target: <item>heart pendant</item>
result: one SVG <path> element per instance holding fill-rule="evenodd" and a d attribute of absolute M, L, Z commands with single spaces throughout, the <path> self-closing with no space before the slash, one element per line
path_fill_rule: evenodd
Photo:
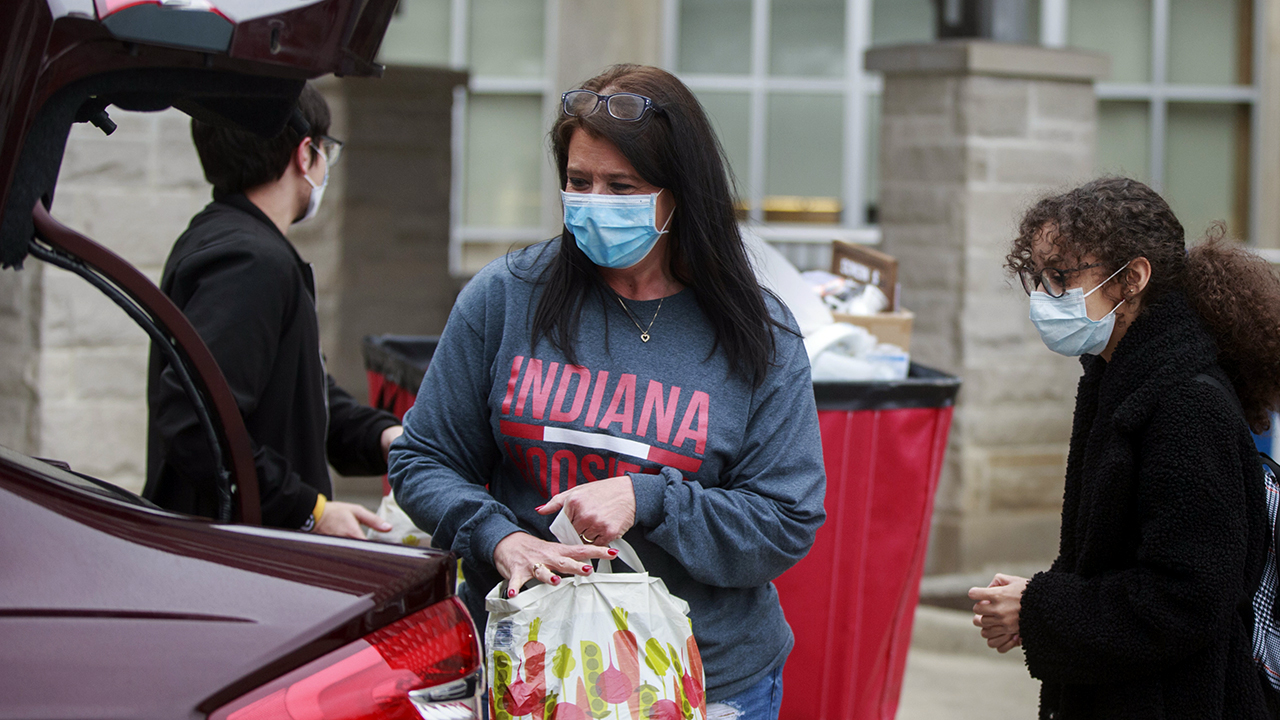
<path fill-rule="evenodd" d="M 642 332 L 640 336 L 641 341 L 645 343 L 649 341 L 650 337 L 648 332 Z"/>

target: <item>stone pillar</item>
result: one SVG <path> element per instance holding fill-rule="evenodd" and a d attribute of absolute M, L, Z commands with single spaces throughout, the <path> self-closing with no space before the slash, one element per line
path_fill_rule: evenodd
<path fill-rule="evenodd" d="M 381 79 L 342 79 L 328 76 L 314 82 L 331 107 L 331 135 L 345 142 L 342 158 L 331 174 L 323 206 L 314 222 L 294 226 L 289 235 L 302 257 L 315 264 L 321 339 L 330 375 L 359 401 L 367 403 L 367 380 L 362 357 L 363 337 L 383 334 L 440 335 L 462 282 L 450 277 L 448 260 L 452 161 L 450 144 L 454 87 L 466 83 L 467 74 L 440 68 L 389 66 Z M 381 495 L 382 478 L 346 478 L 333 474 L 336 497 L 371 504 Z"/>
<path fill-rule="evenodd" d="M 361 348 L 365 335 L 394 334 L 425 335 L 441 333 L 461 283 L 448 275 L 452 102 L 453 87 L 466 82 L 466 74 L 438 68 L 390 66 L 380 80 L 324 78 L 316 84 L 328 101 L 334 118 L 330 134 L 345 141 L 343 156 L 331 175 L 324 205 L 316 222 L 296 226 L 290 234 L 301 255 L 316 265 L 322 342 L 330 372 L 342 386 L 363 402 L 368 395 Z"/>
<path fill-rule="evenodd" d="M 663 1 L 659 0 L 632 0 L 622 3 L 602 3 L 597 0 L 560 0 L 557 31 L 559 38 L 556 73 L 557 88 L 564 91 L 597 74 L 610 65 L 620 63 L 660 65 L 661 59 Z"/>
<path fill-rule="evenodd" d="M 1280 0 L 1264 0 L 1262 15 L 1254 20 L 1262 24 L 1263 60 L 1259 79 L 1259 99 L 1253 111 L 1260 114 L 1252 161 L 1259 164 L 1260 170 L 1255 176 L 1260 184 L 1256 194 L 1256 205 L 1250 233 L 1257 247 L 1272 249 L 1280 248 L 1280 186 Z"/>
<path fill-rule="evenodd" d="M 559 113 L 559 93 L 574 88 L 614 64 L 629 63 L 660 66 L 662 57 L 664 0 L 629 0 L 625 2 L 600 2 L 596 0 L 559 0 L 555 31 L 558 41 L 555 50 L 554 78 L 556 93 L 546 103 L 547 121 L 544 130 L 549 131 L 552 123 Z M 560 232 L 561 203 L 558 188 L 556 192 L 546 193 L 543 200 L 543 218 L 556 218 L 551 223 L 551 232 Z M 559 182 L 553 162 L 548 153 L 548 161 L 543 167 L 544 176 L 543 186 L 556 188 Z"/>
<path fill-rule="evenodd" d="M 1078 362 L 1049 353 L 1027 319 L 1028 303 L 1017 281 L 1007 279 L 1002 264 L 1021 212 L 1046 191 L 1066 189 L 1088 179 L 1093 172 L 1097 118 L 1093 82 L 1108 69 L 1105 56 L 975 40 L 879 48 L 867 52 L 866 68 L 884 73 L 881 137 L 880 218 L 884 250 L 899 259 L 903 304 L 916 313 L 912 359 L 961 376 L 963 384 L 956 410 L 947 461 L 936 502 L 928 572 L 980 571 L 995 566 L 1048 563 L 1056 554 L 1063 476 Z"/>

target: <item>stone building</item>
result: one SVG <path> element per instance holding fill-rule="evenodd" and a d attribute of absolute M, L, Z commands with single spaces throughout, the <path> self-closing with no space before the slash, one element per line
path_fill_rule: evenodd
<path fill-rule="evenodd" d="M 961 375 L 964 383 L 935 519 L 932 571 L 974 570 L 1011 562 L 1043 563 L 1053 552 L 1076 365 L 1040 349 L 1025 317 L 1025 298 L 1000 272 L 1001 255 L 1018 210 L 1037 195 L 1104 171 L 1133 175 L 1162 188 L 1192 234 L 1217 219 L 1261 249 L 1280 245 L 1280 0 L 1005 0 L 995 35 L 1014 44 L 933 44 L 940 23 L 934 9 L 961 5 L 921 0 L 402 0 L 381 52 L 389 71 L 381 81 L 325 79 L 320 83 L 335 112 L 334 135 L 348 142 L 319 218 L 292 236 L 318 272 L 324 348 L 338 381 L 360 396 L 365 385 L 358 347 L 364 334 L 439 332 L 460 283 L 489 259 L 556 233 L 561 213 L 545 137 L 563 91 L 615 61 L 657 64 L 677 72 L 709 110 L 732 166 L 745 221 L 802 267 L 826 267 L 831 239 L 880 245 L 902 261 L 902 299 L 918 316 L 913 359 Z M 78 469 L 137 489 L 144 469 L 146 337 L 114 307 L 77 279 L 32 261 L 22 273 L 0 272 L 0 444 L 69 461 Z M 87 125 L 74 129 L 63 167 L 53 214 L 157 277 L 168 247 L 209 196 L 189 138 L 187 117 L 173 111 L 147 115 L 116 112 L 120 129 L 109 139 Z M 339 493 L 377 487 L 358 481 L 339 485 Z"/>
<path fill-rule="evenodd" d="M 1076 185 L 1093 175 L 1097 121 L 1092 85 L 1107 69 L 1106 56 L 1075 51 L 983 42 L 896 46 L 873 50 L 867 56 L 868 67 L 884 72 L 880 206 L 883 249 L 899 259 L 904 302 L 917 313 L 912 356 L 962 377 L 964 385 L 954 418 L 948 458 L 935 503 L 930 562 L 934 570 L 979 570 L 989 562 L 1036 564 L 1056 554 L 1066 448 L 1079 363 L 1047 351 L 1027 319 L 1027 298 L 1001 271 L 1013 224 L 1028 200 L 1050 188 Z"/>

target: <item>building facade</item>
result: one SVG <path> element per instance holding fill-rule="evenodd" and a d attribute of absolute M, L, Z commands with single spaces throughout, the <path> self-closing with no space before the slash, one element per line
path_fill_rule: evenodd
<path fill-rule="evenodd" d="M 827 267 L 831 239 L 881 244 L 903 255 L 903 303 L 922 317 L 916 360 L 963 376 L 956 438 L 939 500 L 934 571 L 973 570 L 1011 559 L 1039 562 L 1051 555 L 1076 367 L 1039 352 L 1000 354 L 1008 337 L 975 325 L 929 325 L 940 281 L 979 285 L 1011 307 L 1026 300 L 1000 273 L 998 252 L 968 256 L 965 274 L 930 273 L 960 236 L 943 222 L 908 245 L 891 239 L 902 210 L 883 206 L 885 178 L 902 177 L 901 156 L 881 156 L 893 139 L 882 136 L 902 107 L 887 108 L 885 75 L 865 62 L 875 48 L 933 41 L 940 18 L 960 2 L 923 0 L 402 0 L 381 50 L 388 77 L 380 81 L 325 79 L 320 83 L 335 111 L 334 135 L 349 141 L 318 220 L 294 235 L 301 252 L 318 267 L 323 345 L 339 381 L 361 395 L 360 338 L 367 333 L 438 333 L 460 283 L 491 259 L 559 232 L 561 214 L 547 135 L 563 92 L 615 62 L 655 63 L 680 75 L 707 108 L 731 164 L 743 221 L 803 268 Z M 993 249 L 1009 237 L 1019 205 L 1082 174 L 1119 172 L 1161 188 L 1193 237 L 1220 219 L 1232 235 L 1280 256 L 1280 0 L 1000 0 L 999 38 L 1108 56 L 1110 72 L 1072 98 L 1093 130 L 1077 136 L 1093 159 L 1070 173 L 1043 172 L 968 232 Z M 0 359 L 0 443 L 34 454 L 68 460 L 74 467 L 136 489 L 144 476 L 146 336 L 89 287 L 61 272 L 31 261 L 22 273 L 0 273 L 0 332 L 7 341 Z M 121 129 L 109 139 L 87 126 L 77 127 L 67 148 L 54 216 L 102 241 L 156 278 L 171 243 L 209 197 L 182 115 L 174 111 L 145 115 L 112 112 Z M 969 401 L 997 391 L 1001 375 L 1044 382 L 1045 392 L 1025 392 L 999 407 Z M 1015 557 L 964 529 L 984 523 L 1030 538 Z M 967 333 L 965 361 L 936 338 Z M 973 458 L 1005 458 L 985 465 Z"/>
<path fill-rule="evenodd" d="M 387 62 L 454 67 L 472 74 L 467 92 L 459 92 L 454 126 L 456 218 L 451 237 L 451 271 L 463 277 L 514 243 L 535 242 L 555 232 L 559 222 L 556 181 L 548 163 L 545 136 L 561 92 L 618 60 L 652 63 L 671 69 L 693 88 L 713 119 L 735 174 L 742 212 L 764 238 L 794 247 L 789 255 L 802 266 L 824 266 L 823 245 L 833 238 L 876 243 L 882 76 L 864 68 L 863 55 L 872 47 L 932 40 L 938 20 L 934 0 L 639 0 L 622 4 L 567 0 L 403 0 L 382 49 Z M 995 4 L 1013 18 L 1003 34 L 1023 43 L 1104 53 L 1112 59 L 1111 73 L 1097 84 L 1099 132 L 1096 171 L 1136 177 L 1162 190 L 1194 236 L 1218 219 L 1227 222 L 1229 233 L 1267 247 L 1280 247 L 1280 224 L 1271 220 L 1265 198 L 1280 192 L 1264 157 L 1276 154 L 1266 84 L 1275 81 L 1276 14 L 1273 0 L 1008 0 Z"/>

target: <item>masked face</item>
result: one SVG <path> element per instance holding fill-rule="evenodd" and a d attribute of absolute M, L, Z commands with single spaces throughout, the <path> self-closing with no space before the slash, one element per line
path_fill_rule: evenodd
<path fill-rule="evenodd" d="M 1040 290 L 1030 293 L 1030 317 L 1046 346 L 1052 351 L 1065 356 L 1096 355 L 1105 349 L 1114 331 L 1116 310 L 1124 304 L 1123 300 L 1099 320 L 1093 320 L 1088 316 L 1086 299 L 1127 267 L 1128 263 L 1086 293 L 1079 287 L 1066 290 L 1062 296 L 1056 298 Z"/>
<path fill-rule="evenodd" d="M 307 207 L 305 212 L 295 223 L 303 222 L 311 219 L 315 217 L 320 207 L 328 181 L 328 171 L 326 170 L 323 180 L 319 185 L 315 184 L 309 177 L 304 175 L 304 177 L 312 187 L 309 197 Z"/>
<path fill-rule="evenodd" d="M 656 211 L 658 194 L 644 195 L 618 195 L 561 192 L 564 209 L 564 224 L 573 234 L 580 249 L 598 266 L 612 268 L 626 268 L 636 265 L 651 252 L 660 236 L 666 232 L 666 223 L 661 231 L 656 226 Z"/>
<path fill-rule="evenodd" d="M 627 157 L 608 139 L 592 135 L 578 128 L 570 139 L 565 171 L 566 183 L 562 193 L 565 227 L 573 236 L 576 244 L 591 261 L 601 268 L 622 269 L 657 260 L 666 246 L 663 236 L 671 224 L 675 206 L 672 193 L 642 178 Z"/>
<path fill-rule="evenodd" d="M 325 165 L 322 181 L 318 185 L 313 181 L 308 173 L 304 173 L 303 177 L 311 187 L 308 203 L 304 213 L 294 221 L 295 224 L 310 220 L 316 216 L 321 204 L 329 178 L 329 168 L 328 163 L 323 154 L 317 150 L 313 150 Z"/>

